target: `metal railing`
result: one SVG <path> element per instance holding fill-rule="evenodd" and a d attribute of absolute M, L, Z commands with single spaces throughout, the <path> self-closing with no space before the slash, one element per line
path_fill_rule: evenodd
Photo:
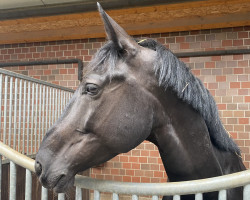
<path fill-rule="evenodd" d="M 21 153 L 26 155 L 33 156 L 37 151 L 44 135 L 45 135 L 46 131 L 57 119 L 61 114 L 64 107 L 73 94 L 74 90 L 56 85 L 40 80 L 2 69 L 0 69 L 0 140 L 4 143 Z M 16 166 L 14 162 L 10 160 L 10 187 L 9 200 L 16 200 Z M 31 170 L 29 167 L 26 171 L 26 182 L 25 186 L 27 193 L 25 193 L 25 199 L 31 200 L 31 191 L 32 181 Z M 42 199 L 47 199 L 48 195 L 48 190 L 42 187 Z M 0 156 L 0 187 L 1 189 L 2 166 L 2 156 Z M 61 193 L 58 198 L 61 200 L 65 197 Z M 0 200 L 1 198 L 1 190 L 0 191 Z"/>
<path fill-rule="evenodd" d="M 34 160 L 22 154 L 30 155 L 36 152 L 41 140 L 47 129 L 60 115 L 68 99 L 71 97 L 73 90 L 65 88 L 15 73 L 0 69 L 0 106 L 1 110 L 0 115 L 1 128 L 0 137 L 3 142 L 0 142 L 0 184 L 2 175 L 2 156 L 6 159 L 10 160 L 9 200 L 16 200 L 16 186 L 17 174 L 16 165 L 26 168 L 25 187 L 25 200 L 31 200 L 32 196 L 32 172 L 34 172 Z M 173 196 L 173 200 L 180 200 L 182 195 L 191 194 L 195 194 L 195 200 L 203 200 L 203 193 L 215 191 L 219 191 L 219 200 L 227 200 L 227 189 L 243 186 L 243 200 L 250 200 L 250 170 L 237 173 L 213 178 L 175 183 L 134 183 L 100 180 L 94 179 L 77 175 L 75 178 L 76 191 L 75 200 L 82 200 L 82 188 L 94 190 L 94 200 L 99 200 L 101 192 L 107 192 L 112 194 L 112 200 L 119 200 L 119 194 L 130 194 L 132 200 L 138 200 L 140 195 L 147 195 L 152 196 L 152 200 L 158 200 L 160 196 Z M 48 189 L 42 188 L 41 200 L 48 200 Z M 64 194 L 58 194 L 58 200 L 66 199 Z M 0 191 L 0 200 L 1 198 L 1 189 Z"/>
<path fill-rule="evenodd" d="M 0 115 L 0 140 L 4 143 L 24 154 L 31 155 L 37 152 L 40 143 L 46 131 L 55 121 L 60 115 L 67 102 L 71 97 L 74 90 L 56 85 L 6 70 L 0 69 L 0 106 L 1 110 Z"/>
<path fill-rule="evenodd" d="M 232 188 L 243 186 L 244 187 L 243 194 L 243 200 L 250 200 L 250 170 L 240 172 L 223 176 L 205 179 L 190 181 L 181 182 L 175 183 L 133 183 L 112 181 L 92 179 L 92 178 L 76 175 L 75 179 L 76 193 L 76 200 L 82 200 L 81 193 L 81 188 L 89 189 L 94 190 L 94 200 L 100 200 L 100 192 L 107 192 L 112 193 L 112 200 L 119 200 L 119 194 L 130 194 L 132 200 L 136 200 L 139 199 L 139 195 L 148 195 L 152 196 L 152 200 L 158 200 L 160 195 L 162 196 L 167 195 L 174 196 L 174 200 L 180 200 L 181 195 L 191 194 L 195 194 L 195 200 L 203 200 L 203 193 L 215 191 L 219 191 L 219 200 L 226 200 L 226 190 Z M 0 154 L 11 160 L 11 163 L 19 165 L 27 169 L 26 171 L 34 172 L 34 160 L 28 157 L 17 152 L 1 142 L 0 143 Z M 29 197 L 29 191 L 31 191 L 30 184 L 26 184 L 25 196 Z M 14 184 L 9 187 L 13 190 L 9 193 L 12 193 L 16 189 Z M 64 199 L 63 194 L 62 193 L 60 199 Z M 29 172 L 25 177 L 30 177 Z M 45 195 L 41 199 L 47 199 Z M 15 199 L 14 195 L 11 199 L 11 200 Z"/>

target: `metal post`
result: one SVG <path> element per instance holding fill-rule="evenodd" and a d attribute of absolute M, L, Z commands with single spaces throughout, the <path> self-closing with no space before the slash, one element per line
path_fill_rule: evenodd
<path fill-rule="evenodd" d="M 14 162 L 10 161 L 10 189 L 9 196 L 9 200 L 16 200 L 16 166 Z"/>
<path fill-rule="evenodd" d="M 2 156 L 0 153 L 0 200 L 1 200 L 1 195 L 2 193 L 1 194 L 2 188 L 1 190 L 2 186 Z M 1 102 L 1 97 L 0 100 Z"/>
<path fill-rule="evenodd" d="M 76 187 L 76 190 L 75 193 L 76 191 L 75 196 L 75 200 L 82 200 L 82 189 L 80 187 Z"/>
<path fill-rule="evenodd" d="M 219 194 L 218 200 L 226 200 L 227 198 L 227 191 L 225 190 L 221 190 L 220 189 Z"/>
<path fill-rule="evenodd" d="M 18 80 L 16 77 L 15 82 L 15 95 L 14 99 L 15 97 L 14 102 L 14 129 L 13 144 L 13 148 L 16 149 L 17 149 L 16 146 L 16 135 L 17 127 L 16 129 L 17 125 L 17 102 L 18 86 Z"/>
<path fill-rule="evenodd" d="M 41 194 L 42 192 L 41 196 L 41 200 L 48 200 L 48 190 L 46 188 L 42 187 L 42 189 Z"/>
<path fill-rule="evenodd" d="M 249 200 L 250 198 L 250 184 L 249 184 L 245 186 L 244 185 L 243 196 L 243 200 Z"/>
<path fill-rule="evenodd" d="M 41 101 L 42 103 L 42 85 L 40 85 L 39 94 L 39 127 L 38 142 L 38 148 L 40 146 L 41 140 L 41 127 L 42 129 L 41 124 L 41 120 L 42 116 L 41 115 L 42 105 Z"/>
<path fill-rule="evenodd" d="M 138 196 L 136 195 L 132 195 L 132 200 L 139 200 Z"/>
<path fill-rule="evenodd" d="M 58 196 L 58 200 L 65 200 L 65 194 L 63 193 L 59 193 Z"/>
<path fill-rule="evenodd" d="M 18 152 L 20 152 L 20 148 L 21 136 L 21 121 L 22 117 L 21 119 L 22 103 L 22 80 L 20 80 L 19 91 L 19 118 L 18 122 L 19 120 L 18 129 Z"/>
<path fill-rule="evenodd" d="M 9 110 L 8 108 L 9 114 L 9 128 L 8 126 L 9 130 L 8 141 L 8 145 L 11 146 L 11 140 L 12 136 L 11 138 L 12 129 L 11 131 L 12 125 L 12 107 L 13 91 L 13 77 L 10 77 L 10 83 L 9 98 Z"/>
<path fill-rule="evenodd" d="M 7 92 L 8 84 L 8 76 L 5 76 L 5 86 L 4 101 L 4 122 L 3 137 L 3 143 L 7 144 L 6 143 L 6 134 L 7 126 L 6 128 L 7 122 L 7 98 L 8 90 Z"/>
<path fill-rule="evenodd" d="M 155 196 L 152 196 L 152 200 L 159 200 L 158 196 L 157 195 L 153 195 Z"/>
<path fill-rule="evenodd" d="M 119 200 L 119 195 L 117 193 L 113 193 L 112 196 L 112 200 Z"/>
<path fill-rule="evenodd" d="M 180 197 L 180 195 L 174 195 L 173 200 L 181 200 Z"/>
<path fill-rule="evenodd" d="M 25 186 L 25 200 L 32 200 L 32 175 L 30 170 L 26 169 L 26 173 Z"/>
<path fill-rule="evenodd" d="M 100 192 L 96 190 L 94 190 L 94 200 L 100 200 Z"/>
<path fill-rule="evenodd" d="M 42 136 L 41 140 L 44 136 L 44 131 L 45 127 L 44 127 L 45 113 L 45 86 L 43 86 L 43 92 L 42 107 L 42 131 L 41 138 Z"/>
<path fill-rule="evenodd" d="M 24 81 L 24 86 L 23 97 L 24 95 L 23 102 L 23 135 L 22 139 L 23 137 L 22 148 L 22 153 L 25 153 L 25 131 L 26 127 L 25 129 L 26 115 L 26 86 L 27 88 L 26 83 L 26 81 Z"/>
<path fill-rule="evenodd" d="M 49 89 L 50 88 L 46 87 L 46 117 L 45 122 L 46 120 L 45 130 L 45 134 L 47 132 L 48 128 L 48 121 L 49 107 L 48 103 L 49 97 L 48 93 L 49 95 L 48 91 Z"/>
<path fill-rule="evenodd" d="M 27 134 L 26 132 L 27 136 L 27 142 L 26 146 L 27 144 L 27 148 L 26 152 L 27 150 L 27 155 L 29 155 L 29 143 L 30 141 L 29 136 L 30 122 L 30 82 L 28 82 L 28 103 L 27 107 L 28 105 L 27 114 L 27 126 L 26 130 L 27 128 Z"/>
<path fill-rule="evenodd" d="M 2 120 L 1 120 L 2 118 L 2 114 L 1 116 L 2 110 L 2 85 L 3 87 L 2 83 L 2 79 L 3 75 L 1 73 L 0 75 L 0 139 L 1 137 L 2 132 L 1 134 L 1 132 L 2 128 L 1 130 L 2 122 L 1 124 Z M 2 181 L 2 156 L 0 153 L 0 200 L 1 200 L 1 193 L 2 183 L 1 185 Z"/>
<path fill-rule="evenodd" d="M 51 126 L 51 118 L 52 104 L 52 88 L 50 88 L 50 94 L 49 92 L 50 96 L 49 94 L 50 99 L 49 108 L 49 126 Z"/>
<path fill-rule="evenodd" d="M 33 82 L 32 87 L 32 93 L 31 106 L 32 104 L 31 113 L 31 135 L 30 133 L 31 137 L 30 139 L 31 141 L 31 154 L 32 154 L 34 153 L 33 140 L 34 128 L 33 130 L 34 126 L 34 99 L 35 91 L 34 93 L 35 89 L 34 88 L 35 86 Z"/>
<path fill-rule="evenodd" d="M 34 134 L 35 138 L 34 142 L 35 144 L 35 152 L 37 152 L 37 128 L 38 114 L 38 100 L 39 102 L 38 97 L 38 84 L 36 84 L 36 98 L 34 99 L 36 99 L 35 114 L 35 129 L 33 130 L 35 130 Z"/>
<path fill-rule="evenodd" d="M 202 193 L 199 193 L 195 194 L 195 200 L 203 200 L 203 194 Z"/>

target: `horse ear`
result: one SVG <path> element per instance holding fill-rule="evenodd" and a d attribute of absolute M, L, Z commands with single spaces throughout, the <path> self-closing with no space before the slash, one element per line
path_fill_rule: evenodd
<path fill-rule="evenodd" d="M 131 54 L 135 54 L 137 51 L 138 45 L 134 39 L 128 35 L 124 29 L 119 25 L 106 13 L 98 2 L 97 1 L 97 6 L 100 14 L 104 23 L 104 25 L 106 33 L 108 39 L 113 41 L 115 45 L 117 45 L 118 48 L 123 49 L 131 53 Z"/>

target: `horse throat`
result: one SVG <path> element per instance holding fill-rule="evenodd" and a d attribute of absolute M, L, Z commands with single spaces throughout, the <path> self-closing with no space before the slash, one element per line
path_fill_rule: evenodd
<path fill-rule="evenodd" d="M 222 175 L 222 170 L 214 151 L 214 147 L 211 141 L 205 122 L 199 113 L 194 110 L 191 106 L 180 100 L 176 97 L 174 93 L 170 91 L 166 91 L 165 97 L 160 100 L 161 105 L 165 115 L 158 115 L 155 120 L 157 124 L 148 139 L 150 141 L 154 143 L 158 148 L 167 174 L 170 181 L 181 181 L 212 177 Z"/>

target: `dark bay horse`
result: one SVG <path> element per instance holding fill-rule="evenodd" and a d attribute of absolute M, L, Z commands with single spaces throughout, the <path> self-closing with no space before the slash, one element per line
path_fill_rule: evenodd
<path fill-rule="evenodd" d="M 245 168 L 240 157 L 240 150 L 227 133 L 219 117 L 217 108 L 214 99 L 201 82 L 192 74 L 187 66 L 163 46 L 151 39 L 136 41 L 131 37 L 110 17 L 98 6 L 104 23 L 107 36 L 109 41 L 99 50 L 89 65 L 85 68 L 83 80 L 76 91 L 59 119 L 48 131 L 42 142 L 36 157 L 35 171 L 43 185 L 58 192 L 64 192 L 73 185 L 74 177 L 77 173 L 102 163 L 121 153 L 128 152 L 145 140 L 151 141 L 158 147 L 169 181 L 174 182 L 219 176 L 244 170 Z M 242 188 L 227 190 L 228 200 L 242 200 Z M 218 196 L 217 192 L 204 194 L 204 200 L 215 200 Z M 193 195 L 182 196 L 182 200 L 194 199 Z M 164 200 L 172 197 L 163 197 Z"/>

